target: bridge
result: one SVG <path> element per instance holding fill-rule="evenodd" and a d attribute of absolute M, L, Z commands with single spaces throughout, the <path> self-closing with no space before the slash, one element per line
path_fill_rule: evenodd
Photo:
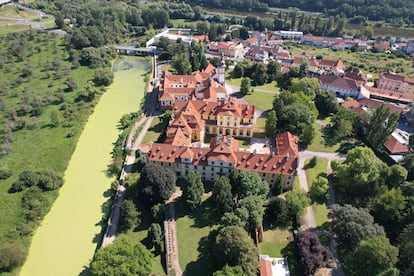
<path fill-rule="evenodd" d="M 143 47 L 138 47 L 127 46 L 116 45 L 112 46 L 114 47 L 117 52 L 117 53 L 125 55 L 140 55 L 144 56 L 149 55 L 154 55 L 156 52 L 156 48 L 154 47 L 145 48 Z"/>

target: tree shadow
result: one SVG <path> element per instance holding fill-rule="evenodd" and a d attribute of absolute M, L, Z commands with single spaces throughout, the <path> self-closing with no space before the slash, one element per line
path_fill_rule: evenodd
<path fill-rule="evenodd" d="M 331 126 L 328 125 L 322 128 L 321 129 L 322 137 L 324 141 L 324 145 L 330 147 L 335 145 L 339 142 L 335 139 L 334 132 L 334 131 Z"/>
<path fill-rule="evenodd" d="M 292 241 L 285 247 L 281 250 L 282 255 L 286 258 L 288 259 L 288 263 L 290 274 L 290 275 L 295 276 L 305 275 L 303 269 L 300 264 L 298 255 L 297 254 L 295 241 Z"/>
<path fill-rule="evenodd" d="M 90 267 L 88 266 L 84 266 L 83 269 L 79 274 L 79 276 L 90 276 Z"/>
<path fill-rule="evenodd" d="M 217 230 L 212 230 L 207 237 L 203 237 L 200 241 L 198 245 L 198 250 L 199 254 L 196 261 L 190 262 L 185 268 L 185 275 L 199 275 L 204 276 L 212 275 L 217 268 L 211 254 L 214 252 L 213 244 L 215 239 L 217 235 Z"/>

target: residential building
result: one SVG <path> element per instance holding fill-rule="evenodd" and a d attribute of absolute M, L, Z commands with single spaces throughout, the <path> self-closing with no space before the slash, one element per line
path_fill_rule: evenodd
<path fill-rule="evenodd" d="M 377 85 L 378 88 L 388 90 L 404 93 L 409 93 L 414 94 L 414 78 L 410 78 L 405 76 L 399 75 L 389 71 L 390 72 L 386 72 L 380 73 L 380 74 Z"/>
<path fill-rule="evenodd" d="M 280 31 L 279 34 L 281 39 L 288 40 L 301 40 L 303 37 L 303 32 L 293 31 Z"/>
<path fill-rule="evenodd" d="M 353 80 L 347 79 L 334 75 L 322 75 L 318 77 L 321 87 L 321 89 L 334 92 L 338 96 L 344 97 L 349 96 L 355 98 L 360 98 L 364 96 L 363 93 L 360 93 L 360 89 L 358 83 Z"/>
<path fill-rule="evenodd" d="M 325 74 L 336 74 L 336 75 L 345 73 L 344 72 L 344 66 L 342 61 L 340 60 L 333 61 L 331 60 L 322 60 L 324 59 L 319 60 L 314 58 L 299 57 L 295 57 L 293 60 L 292 66 L 294 67 L 298 67 L 299 68 L 302 63 L 306 63 L 308 66 L 307 70 L 312 73 L 320 75 Z"/>
<path fill-rule="evenodd" d="M 211 42 L 206 45 L 206 52 L 212 54 L 221 56 L 230 57 L 232 58 L 240 56 L 242 54 L 244 47 L 241 43 L 227 42 Z"/>

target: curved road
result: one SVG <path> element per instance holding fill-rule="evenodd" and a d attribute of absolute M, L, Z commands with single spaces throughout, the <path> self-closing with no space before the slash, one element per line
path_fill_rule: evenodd
<path fill-rule="evenodd" d="M 16 23 L 12 23 L 0 24 L 0 26 L 24 25 L 30 26 L 33 29 L 46 30 L 45 26 L 54 22 L 54 18 L 50 15 L 46 15 L 44 12 L 37 10 L 32 9 L 21 5 L 15 4 L 9 4 L 6 6 L 14 6 L 21 10 L 23 10 L 31 12 L 36 14 L 36 15 L 24 18 L 7 17 L 1 16 L 0 15 L 0 20 L 14 21 Z M 37 18 L 41 19 L 43 16 L 47 16 L 52 17 L 50 20 L 42 22 L 30 22 L 30 20 L 37 19 Z M 64 35 L 67 32 L 60 30 L 50 30 L 58 34 Z"/>

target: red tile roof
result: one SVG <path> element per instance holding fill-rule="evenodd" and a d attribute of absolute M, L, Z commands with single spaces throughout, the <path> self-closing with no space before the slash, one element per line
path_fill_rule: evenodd
<path fill-rule="evenodd" d="M 370 94 L 374 96 L 379 97 L 386 99 L 403 102 L 410 103 L 414 101 L 414 94 L 404 93 L 389 90 L 372 87 L 365 86 L 366 89 L 369 90 Z"/>
<path fill-rule="evenodd" d="M 384 145 L 391 154 L 399 154 L 408 153 L 409 150 L 407 146 L 401 143 L 392 135 L 391 134 L 389 138 L 384 144 Z"/>
<path fill-rule="evenodd" d="M 237 170 L 254 171 L 260 173 L 264 173 L 293 176 L 297 175 L 298 155 L 290 154 L 283 155 L 275 154 L 259 154 L 247 152 L 238 152 L 236 140 L 225 136 L 220 137 L 212 140 L 210 148 L 195 148 L 184 146 L 177 146 L 169 144 L 152 144 L 148 147 L 141 146 L 140 150 L 148 153 L 148 159 L 160 162 L 181 163 L 181 158 L 187 158 L 192 155 L 192 164 L 206 166 L 208 160 L 213 161 L 219 161 L 228 162 L 234 164 Z M 289 142 L 291 148 L 284 151 L 286 152 L 295 153 L 298 152 L 296 143 L 292 144 Z M 283 135 L 278 137 L 290 137 L 291 134 Z M 292 141 L 292 138 L 287 139 Z"/>
<path fill-rule="evenodd" d="M 347 90 L 354 90 L 352 91 L 358 90 L 358 86 L 356 82 L 353 80 L 346 79 L 333 75 L 322 75 L 318 78 L 320 83 L 333 87 L 335 87 Z"/>
<path fill-rule="evenodd" d="M 261 258 L 260 263 L 260 276 L 272 276 L 272 273 L 271 262 L 267 260 L 262 260 Z"/>

